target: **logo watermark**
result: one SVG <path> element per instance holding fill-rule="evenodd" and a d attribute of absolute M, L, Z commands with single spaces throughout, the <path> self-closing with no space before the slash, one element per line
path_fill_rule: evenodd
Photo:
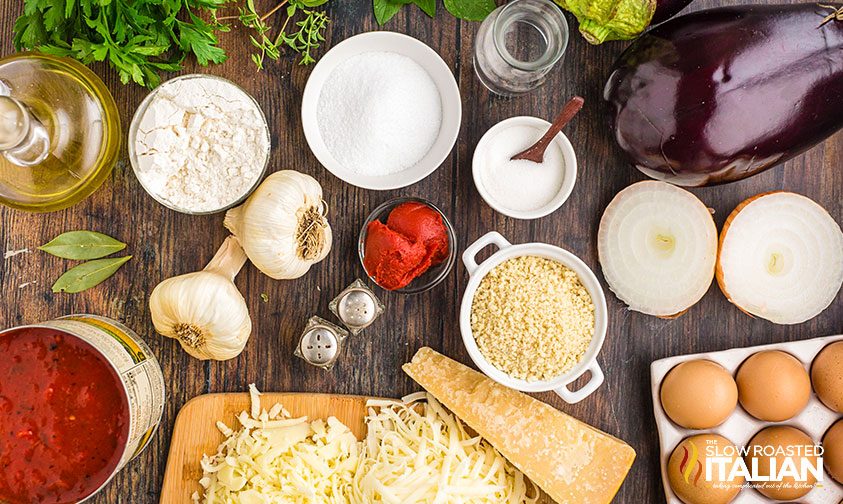
<path fill-rule="evenodd" d="M 740 447 L 729 444 L 719 443 L 715 440 L 706 440 L 704 446 L 699 446 L 691 440 L 682 445 L 683 454 L 679 467 L 684 483 L 699 487 L 700 480 L 704 480 L 710 487 L 724 489 L 738 486 L 747 487 L 762 487 L 766 489 L 800 488 L 805 489 L 821 486 L 824 479 L 823 457 L 824 451 L 822 445 L 795 445 L 787 446 L 753 445 Z"/>

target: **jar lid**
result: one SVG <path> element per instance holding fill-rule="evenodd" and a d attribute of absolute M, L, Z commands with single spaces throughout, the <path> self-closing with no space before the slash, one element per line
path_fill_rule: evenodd
<path fill-rule="evenodd" d="M 29 116 L 21 104 L 16 100 L 7 96 L 0 96 L 0 150 L 8 150 L 20 144 L 23 140 L 29 128 Z"/>

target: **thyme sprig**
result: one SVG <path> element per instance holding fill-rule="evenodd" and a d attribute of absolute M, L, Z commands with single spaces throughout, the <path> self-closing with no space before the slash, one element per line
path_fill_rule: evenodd
<path fill-rule="evenodd" d="M 327 13 L 313 9 L 324 4 L 329 0 L 283 0 L 264 15 L 258 13 L 253 0 L 246 0 L 245 4 L 238 8 L 239 15 L 217 18 L 218 22 L 233 19 L 239 20 L 242 25 L 254 32 L 250 37 L 251 44 L 258 50 L 250 56 L 258 70 L 263 70 L 265 59 L 278 60 L 286 47 L 301 55 L 299 64 L 308 65 L 316 62 L 313 53 L 325 39 L 324 33 L 329 21 Z M 273 35 L 274 29 L 267 21 L 281 9 L 284 9 L 284 20 L 277 34 Z M 297 21 L 292 20 L 300 15 Z"/>

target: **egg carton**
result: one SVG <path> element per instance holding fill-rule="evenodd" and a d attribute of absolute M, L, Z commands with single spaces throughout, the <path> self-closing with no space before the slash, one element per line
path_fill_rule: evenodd
<path fill-rule="evenodd" d="M 754 353 L 770 350 L 780 350 L 788 353 L 800 360 L 809 372 L 812 361 L 822 349 L 833 342 L 843 340 L 843 334 L 807 340 L 732 349 L 723 351 L 676 356 L 654 361 L 651 365 L 651 381 L 655 418 L 659 434 L 661 475 L 668 504 L 683 504 L 670 487 L 667 471 L 667 463 L 674 448 L 684 439 L 694 434 L 715 433 L 723 436 L 740 447 L 745 446 L 757 432 L 770 425 L 788 425 L 799 428 L 818 443 L 827 430 L 842 416 L 827 408 L 812 391 L 810 400 L 806 408 L 795 417 L 787 421 L 774 423 L 758 420 L 747 413 L 739 404 L 734 413 L 721 425 L 711 429 L 701 430 L 685 429 L 672 422 L 663 410 L 660 399 L 660 385 L 669 371 L 682 362 L 698 359 L 707 359 L 720 364 L 734 376 L 741 363 Z M 843 486 L 834 481 L 826 472 L 821 486 L 815 488 L 799 501 L 804 504 L 843 504 Z M 777 502 L 766 497 L 754 489 L 746 488 L 734 499 L 733 504 L 756 504 Z"/>

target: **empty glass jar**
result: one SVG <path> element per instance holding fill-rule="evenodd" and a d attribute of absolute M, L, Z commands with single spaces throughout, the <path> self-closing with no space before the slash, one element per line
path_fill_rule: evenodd
<path fill-rule="evenodd" d="M 543 84 L 549 71 L 561 61 L 567 47 L 569 34 L 567 22 L 560 8 L 550 0 L 513 0 L 496 10 L 484 20 L 475 39 L 474 68 L 479 79 L 489 90 L 500 95 L 511 96 L 522 94 L 537 88 Z"/>

